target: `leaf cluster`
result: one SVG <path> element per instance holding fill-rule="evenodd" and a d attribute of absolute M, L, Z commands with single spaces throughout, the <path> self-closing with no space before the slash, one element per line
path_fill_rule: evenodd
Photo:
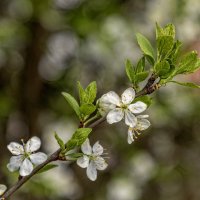
<path fill-rule="evenodd" d="M 149 71 L 146 71 L 145 68 L 145 57 L 143 56 L 139 61 L 136 66 L 133 66 L 130 60 L 127 59 L 126 62 L 125 66 L 126 70 L 126 73 L 131 83 L 132 83 L 134 88 L 136 89 L 138 88 L 138 84 L 143 81 L 148 77 L 149 73 Z"/>
<path fill-rule="evenodd" d="M 78 128 L 74 133 L 71 138 L 71 139 L 66 142 L 65 142 L 60 138 L 56 132 L 55 132 L 54 136 L 57 142 L 61 149 L 61 154 L 65 154 L 66 152 L 82 145 L 82 144 L 88 137 L 92 130 L 91 128 Z"/>
<path fill-rule="evenodd" d="M 92 81 L 84 90 L 79 81 L 77 85 L 79 94 L 80 104 L 77 101 L 71 94 L 64 92 L 62 92 L 62 94 L 69 104 L 73 109 L 79 118 L 80 121 L 83 122 L 88 119 L 89 116 L 96 111 L 96 106 L 94 103 L 94 102 L 96 98 L 97 90 L 97 86 L 95 81 Z"/>
<path fill-rule="evenodd" d="M 142 70 L 138 72 L 137 67 L 133 67 L 129 61 L 126 62 L 126 72 L 129 79 L 135 86 L 141 81 L 145 80 L 150 72 L 147 71 L 143 71 L 145 67 L 145 62 L 141 60 L 147 60 L 150 64 L 152 66 L 153 72 L 160 80 L 159 82 L 161 85 L 170 82 L 177 83 L 181 85 L 197 88 L 200 87 L 192 83 L 181 83 L 171 80 L 176 76 L 182 74 L 189 74 L 194 72 L 200 68 L 200 60 L 196 51 L 189 52 L 185 55 L 181 56 L 181 52 L 180 52 L 182 44 L 180 41 L 175 39 L 175 26 L 172 24 L 168 24 L 163 28 L 156 24 L 156 48 L 153 48 L 150 42 L 146 37 L 141 34 L 136 34 L 138 44 L 139 44 L 140 48 L 143 53 L 143 58 L 137 63 L 142 62 Z M 142 72 L 147 74 L 146 78 L 145 75 L 140 79 L 137 74 Z"/>

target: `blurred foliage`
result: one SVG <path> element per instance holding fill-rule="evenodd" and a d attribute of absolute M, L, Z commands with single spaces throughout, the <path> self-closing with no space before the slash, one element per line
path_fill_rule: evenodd
<path fill-rule="evenodd" d="M 17 176 L 8 172 L 6 165 L 10 156 L 5 146 L 11 141 L 18 141 L 22 138 L 27 139 L 32 135 L 36 135 L 42 138 L 45 151 L 52 153 L 57 147 L 53 134 L 55 130 L 62 138 L 68 139 L 79 123 L 71 108 L 67 104 L 61 94 L 62 90 L 78 97 L 76 86 L 78 79 L 84 88 L 92 81 L 96 80 L 98 89 L 97 97 L 106 92 L 112 90 L 120 92 L 126 88 L 128 81 L 125 76 L 124 63 L 127 58 L 134 62 L 141 56 L 134 34 L 138 31 L 149 38 L 154 38 L 155 21 L 162 25 L 171 22 L 176 25 L 179 39 L 183 41 L 185 52 L 189 49 L 200 51 L 200 43 L 199 39 L 200 31 L 200 10 L 199 0 L 154 0 L 150 1 L 142 0 L 42 0 L 5 0 L 0 2 L 0 142 L 0 183 L 12 185 Z M 110 158 L 108 159 L 109 167 L 105 173 L 100 173 L 97 181 L 93 183 L 87 179 L 85 172 L 73 163 L 61 164 L 61 166 L 50 171 L 36 176 L 13 196 L 13 199 L 27 200 L 74 199 L 88 200 L 92 199 L 125 200 L 196 200 L 200 199 L 199 186 L 200 170 L 200 139 L 199 135 L 200 105 L 199 97 L 200 93 L 198 89 L 193 90 L 169 84 L 166 88 L 162 88 L 158 93 L 153 95 L 155 100 L 149 111 L 152 128 L 144 133 L 133 145 L 128 145 L 126 139 L 127 135 L 125 127 L 119 124 L 111 126 L 103 124 L 91 134 L 91 141 L 101 140 L 101 144 L 106 148 Z M 194 75 L 180 78 L 182 80 L 199 84 L 200 73 L 197 71 Z M 152 43 L 156 42 L 152 39 Z"/>

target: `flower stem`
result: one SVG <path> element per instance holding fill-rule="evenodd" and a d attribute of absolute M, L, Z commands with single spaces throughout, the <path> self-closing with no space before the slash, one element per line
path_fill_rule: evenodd
<path fill-rule="evenodd" d="M 98 111 L 97 114 L 89 119 L 85 122 L 84 123 L 84 127 L 85 127 L 89 124 L 95 120 L 99 119 L 101 116 Z"/>

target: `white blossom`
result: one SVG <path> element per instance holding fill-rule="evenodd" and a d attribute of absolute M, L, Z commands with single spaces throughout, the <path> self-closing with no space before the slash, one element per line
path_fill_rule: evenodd
<path fill-rule="evenodd" d="M 135 98 L 135 91 L 133 88 L 129 88 L 125 90 L 121 96 L 121 98 L 113 91 L 111 91 L 103 95 L 99 100 L 99 111 L 103 116 L 107 114 L 107 122 L 110 124 L 118 122 L 125 118 L 125 123 L 130 127 L 134 127 L 137 123 L 137 119 L 135 115 L 140 113 L 146 110 L 147 106 L 146 104 L 140 101 L 138 101 L 134 103 L 132 103 Z"/>
<path fill-rule="evenodd" d="M 14 142 L 11 142 L 7 147 L 9 150 L 14 156 L 13 155 L 10 159 L 10 162 L 8 163 L 7 168 L 12 172 L 19 170 L 19 174 L 22 176 L 26 176 L 30 174 L 33 170 L 35 164 L 36 166 L 42 163 L 47 160 L 47 155 L 44 153 L 40 152 L 34 153 L 40 148 L 41 144 L 41 140 L 37 137 L 35 136 L 33 137 L 26 142 L 28 143 L 22 145 L 18 143 Z"/>
<path fill-rule="evenodd" d="M 97 142 L 91 147 L 89 139 L 85 139 L 87 140 L 81 145 L 81 149 L 83 153 L 83 156 L 77 159 L 77 163 L 80 167 L 85 168 L 87 168 L 86 172 L 87 176 L 90 180 L 95 181 L 97 178 L 97 170 L 105 170 L 107 167 L 108 166 L 106 162 L 102 156 L 103 152 L 103 147 Z"/>
<path fill-rule="evenodd" d="M 137 139 L 137 135 L 140 135 L 140 132 L 138 131 L 142 131 L 147 129 L 150 125 L 150 124 L 149 120 L 145 119 L 149 117 L 148 115 L 138 115 L 137 118 L 137 123 L 135 127 L 129 127 L 128 132 L 128 136 L 127 140 L 130 145 L 134 140 L 135 139 Z"/>
<path fill-rule="evenodd" d="M 7 189 L 7 187 L 5 185 L 1 184 L 0 185 L 0 195 L 3 195 Z"/>

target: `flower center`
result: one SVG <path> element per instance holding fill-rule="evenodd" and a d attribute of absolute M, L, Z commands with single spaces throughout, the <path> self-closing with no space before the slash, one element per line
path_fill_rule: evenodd
<path fill-rule="evenodd" d="M 95 161 L 97 156 L 93 155 L 92 155 L 91 156 L 90 154 L 89 159 L 94 161 L 94 159 Z"/>
<path fill-rule="evenodd" d="M 124 110 L 127 109 L 128 106 L 124 104 L 123 104 L 119 107 L 122 107 L 120 108 Z"/>

